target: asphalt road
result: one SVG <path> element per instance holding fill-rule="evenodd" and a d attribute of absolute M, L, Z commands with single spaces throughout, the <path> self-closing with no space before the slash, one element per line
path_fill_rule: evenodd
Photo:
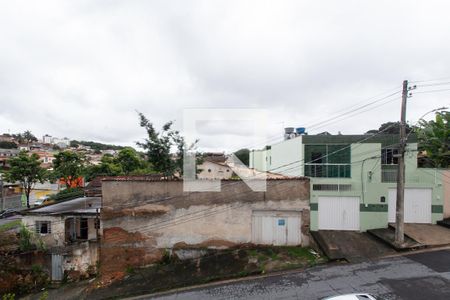
<path fill-rule="evenodd" d="M 400 257 L 386 258 L 376 261 L 359 263 L 317 267 L 301 272 L 255 279 L 212 286 L 154 297 L 139 297 L 139 299 L 320 299 L 327 296 L 349 293 L 362 292 L 369 293 L 380 299 L 428 300 L 450 299 L 450 249 L 417 254 Z"/>

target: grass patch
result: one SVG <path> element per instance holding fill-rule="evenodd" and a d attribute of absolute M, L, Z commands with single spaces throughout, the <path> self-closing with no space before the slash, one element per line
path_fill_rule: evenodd
<path fill-rule="evenodd" d="M 326 260 L 313 250 L 307 247 L 283 246 L 275 246 L 271 247 L 264 247 L 248 250 L 248 251 L 252 253 L 252 257 L 257 258 L 257 266 L 261 269 L 268 272 L 299 268 L 309 267 L 321 263 L 326 262 Z"/>
<path fill-rule="evenodd" d="M 303 258 L 307 260 L 309 262 L 313 262 L 316 260 L 316 256 L 315 256 L 311 253 L 309 248 L 295 247 L 289 247 L 286 252 L 290 257 L 297 258 Z"/>
<path fill-rule="evenodd" d="M 7 231 L 19 226 L 21 224 L 21 220 L 16 220 L 0 225 L 0 232 Z"/>

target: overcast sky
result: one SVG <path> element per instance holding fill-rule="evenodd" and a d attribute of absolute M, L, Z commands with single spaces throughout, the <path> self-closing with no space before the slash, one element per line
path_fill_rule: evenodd
<path fill-rule="evenodd" d="M 309 126 L 319 123 L 308 132 L 361 133 L 400 117 L 400 93 L 385 105 L 327 125 L 321 122 L 369 101 L 400 90 L 403 78 L 413 81 L 432 80 L 417 85 L 450 81 L 450 3 L 446 1 L 230 1 L 89 1 L 11 1 L 1 0 L 0 5 L 0 132 L 17 132 L 29 129 L 39 137 L 46 133 L 55 136 L 128 145 L 145 137 L 145 131 L 139 125 L 136 110 L 143 112 L 158 127 L 168 120 L 175 120 L 177 128 L 182 129 L 183 108 L 250 108 L 267 109 L 267 124 L 262 124 L 269 139 L 250 146 L 251 122 L 215 123 L 200 132 L 200 148 L 206 150 L 233 150 L 243 146 L 250 147 L 281 140 L 283 126 Z M 413 123 L 425 112 L 450 103 L 450 91 L 416 94 L 408 101 L 408 120 Z M 419 87 L 416 91 L 450 88 L 450 85 Z"/>

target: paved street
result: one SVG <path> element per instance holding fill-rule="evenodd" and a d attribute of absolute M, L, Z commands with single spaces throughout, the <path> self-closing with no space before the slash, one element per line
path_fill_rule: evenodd
<path fill-rule="evenodd" d="M 317 267 L 303 272 L 256 279 L 241 282 L 231 283 L 203 288 L 156 297 L 142 297 L 138 299 L 320 299 L 327 296 L 346 293 L 365 292 L 370 293 L 380 299 L 406 299 L 410 300 L 429 299 L 450 299 L 450 250 L 442 250 L 438 251 L 423 253 L 400 257 L 382 259 L 378 261 L 341 265 Z"/>

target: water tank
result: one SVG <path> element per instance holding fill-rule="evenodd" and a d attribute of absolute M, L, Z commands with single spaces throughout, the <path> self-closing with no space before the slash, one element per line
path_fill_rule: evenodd
<path fill-rule="evenodd" d="M 289 134 L 294 133 L 295 128 L 293 127 L 286 127 L 285 130 L 285 134 Z"/>
<path fill-rule="evenodd" d="M 295 129 L 296 133 L 300 135 L 303 134 L 305 134 L 306 130 L 306 128 L 304 127 L 299 127 Z"/>

